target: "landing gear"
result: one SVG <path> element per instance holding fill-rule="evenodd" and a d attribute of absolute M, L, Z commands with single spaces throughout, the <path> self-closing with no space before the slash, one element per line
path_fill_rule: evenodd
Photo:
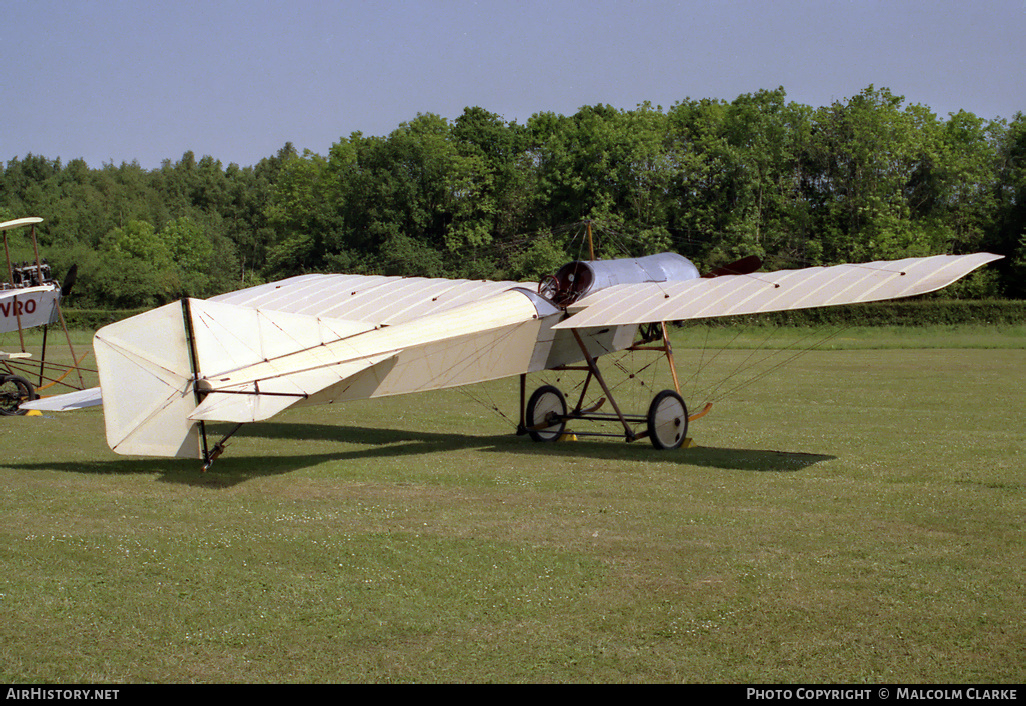
<path fill-rule="evenodd" d="M 556 441 L 563 433 L 566 425 L 567 409 L 565 398 L 559 389 L 551 385 L 545 385 L 535 390 L 527 403 L 525 419 L 528 433 L 534 441 Z"/>
<path fill-rule="evenodd" d="M 690 421 L 702 417 L 709 411 L 711 404 L 707 404 L 699 413 L 690 415 L 679 391 L 680 387 L 674 367 L 671 347 L 663 324 L 653 324 L 638 328 L 640 339 L 629 346 L 630 351 L 651 351 L 664 354 L 668 361 L 675 388 L 663 390 L 654 395 L 646 414 L 624 412 L 613 395 L 615 387 L 608 385 L 598 367 L 596 359 L 578 329 L 570 329 L 585 364 L 564 364 L 550 369 L 564 371 L 580 371 L 586 373 L 576 404 L 570 410 L 563 392 L 552 385 L 543 385 L 526 398 L 526 373 L 520 376 L 520 415 L 519 434 L 529 434 L 534 441 L 555 441 L 563 437 L 567 422 L 577 420 L 619 425 L 623 430 L 617 433 L 602 427 L 597 430 L 574 430 L 574 436 L 595 436 L 618 437 L 631 442 L 647 437 L 656 449 L 669 450 L 680 448 L 686 441 Z M 594 380 L 601 388 L 604 396 L 585 407 L 589 387 Z M 593 342 L 591 347 L 612 351 L 611 340 L 598 345 Z M 610 330 L 606 330 L 591 335 L 600 335 Z"/>
<path fill-rule="evenodd" d="M 596 411 L 603 403 L 604 399 L 591 408 L 583 410 L 579 408 L 568 412 L 565 397 L 559 389 L 551 385 L 545 385 L 535 390 L 527 402 L 525 410 L 525 425 L 522 431 L 528 433 L 534 441 L 545 442 L 555 441 L 562 437 L 568 420 L 577 420 L 609 423 L 619 421 L 624 425 L 623 438 L 629 442 L 648 437 L 655 449 L 670 450 L 679 448 L 686 439 L 689 421 L 686 406 L 682 398 L 673 390 L 663 390 L 654 396 L 646 416 L 620 413 L 601 413 Z M 579 436 L 622 436 L 618 434 L 598 432 L 576 431 Z M 636 431 L 643 424 L 647 425 L 645 429 Z"/>
<path fill-rule="evenodd" d="M 28 411 L 19 408 L 21 403 L 37 399 L 34 387 L 25 379 L 16 375 L 1 375 L 0 380 L 0 415 L 6 416 L 23 415 Z"/>

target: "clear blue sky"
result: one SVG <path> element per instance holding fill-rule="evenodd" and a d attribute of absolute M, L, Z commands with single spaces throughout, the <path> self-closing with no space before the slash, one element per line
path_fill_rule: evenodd
<path fill-rule="evenodd" d="M 666 108 L 685 98 L 735 99 L 740 94 L 784 86 L 791 100 L 815 106 L 846 99 L 871 84 L 932 108 L 940 117 L 963 108 L 986 118 L 1009 118 L 1026 109 L 1026 0 L 681 0 L 380 0 L 376 2 L 343 0 L 166 0 L 0 0 L 0 162 L 32 153 L 68 161 L 82 156 L 92 167 L 135 160 L 149 170 L 168 158 L 176 162 L 186 150 L 247 166 L 275 153 L 287 141 L 321 154 L 353 131 L 382 136 L 424 111 L 455 119 L 466 106 L 479 106 L 520 124 L 541 110 L 572 115 L 581 105 L 608 104 L 627 110 L 646 100 Z"/>

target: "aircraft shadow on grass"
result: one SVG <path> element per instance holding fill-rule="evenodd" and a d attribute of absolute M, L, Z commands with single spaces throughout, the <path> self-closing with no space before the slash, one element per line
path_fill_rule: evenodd
<path fill-rule="evenodd" d="M 464 449 L 478 449 L 489 452 L 584 458 L 671 462 L 683 465 L 769 472 L 781 472 L 801 470 L 816 463 L 836 459 L 828 455 L 768 450 L 734 449 L 697 446 L 685 449 L 662 451 L 651 448 L 645 440 L 626 446 L 603 441 L 583 439 L 571 442 L 537 443 L 530 441 L 526 436 L 506 435 L 476 437 L 457 434 L 357 427 L 338 427 L 330 425 L 306 425 L 269 424 L 252 426 L 248 435 L 269 438 L 304 440 L 325 440 L 374 447 L 352 451 L 335 457 L 364 458 L 415 455 Z"/>
<path fill-rule="evenodd" d="M 210 487 L 228 487 L 253 478 L 285 474 L 327 462 L 343 462 L 379 458 L 400 460 L 406 456 L 419 456 L 474 448 L 486 452 L 562 458 L 657 462 L 669 462 L 681 465 L 758 472 L 794 472 L 837 457 L 831 455 L 756 449 L 740 449 L 699 446 L 669 451 L 655 450 L 642 440 L 630 445 L 593 440 L 536 444 L 524 436 L 509 435 L 483 436 L 377 428 L 306 424 L 258 423 L 250 425 L 239 432 L 232 452 L 219 459 L 208 473 L 200 473 L 196 460 L 126 458 L 93 461 L 21 465 L 27 469 L 46 469 L 80 473 L 113 474 L 160 474 L 160 481 Z M 334 442 L 355 447 L 332 452 L 278 456 L 246 455 L 246 437 L 298 442 Z"/>

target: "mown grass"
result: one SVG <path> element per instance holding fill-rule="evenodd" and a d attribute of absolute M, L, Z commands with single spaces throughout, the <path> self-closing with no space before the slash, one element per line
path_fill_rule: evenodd
<path fill-rule="evenodd" d="M 511 432 L 516 405 L 516 381 L 285 413 L 276 423 L 245 427 L 208 474 L 196 462 L 118 457 L 106 448 L 101 411 L 0 419 L 0 680 L 11 682 L 1021 682 L 1026 674 L 1023 399 L 1019 386 L 1026 357 L 1024 332 L 961 330 L 844 332 L 830 340 L 840 348 L 807 352 L 779 369 L 771 355 L 807 332 L 786 329 L 773 350 L 756 349 L 762 330 L 720 352 L 701 348 L 695 330 L 674 332 L 677 361 L 689 400 L 711 395 L 716 405 L 689 432 L 699 446 L 668 453 L 612 439 L 536 444 Z M 641 400 L 670 383 L 664 366 L 643 371 Z M 721 397 L 720 377 L 739 383 L 749 362 L 771 372 Z M 571 391 L 568 377 L 549 376 Z"/>

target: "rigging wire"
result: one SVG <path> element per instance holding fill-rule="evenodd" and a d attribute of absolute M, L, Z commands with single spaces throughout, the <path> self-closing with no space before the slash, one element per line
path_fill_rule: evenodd
<path fill-rule="evenodd" d="M 735 367 L 734 371 L 718 382 L 712 390 L 706 393 L 708 402 L 712 403 L 720 401 L 747 387 L 793 361 L 803 355 L 812 351 L 828 342 L 850 327 L 842 326 L 826 336 L 815 340 L 809 345 L 803 347 L 795 348 L 817 335 L 816 331 L 810 332 L 788 345 L 774 350 L 746 368 L 744 363 L 749 360 L 765 346 L 776 332 L 775 330 L 739 365 Z M 791 351 L 791 355 L 737 384 L 727 385 L 743 374 L 764 364 L 776 356 Z"/>
<path fill-rule="evenodd" d="M 501 408 L 484 386 L 480 385 L 471 385 L 453 388 L 472 401 L 493 412 L 515 429 L 520 424 L 503 412 Z M 470 390 L 473 388 L 481 388 L 484 394 L 479 396 Z"/>
<path fill-rule="evenodd" d="M 776 333 L 776 329 L 771 328 L 768 335 L 749 353 L 747 357 L 742 360 L 737 364 L 732 372 L 728 374 L 726 378 L 717 385 L 708 395 L 714 399 L 717 391 L 729 380 L 739 374 L 741 369 L 745 367 L 748 362 L 763 349 L 763 348 Z"/>

